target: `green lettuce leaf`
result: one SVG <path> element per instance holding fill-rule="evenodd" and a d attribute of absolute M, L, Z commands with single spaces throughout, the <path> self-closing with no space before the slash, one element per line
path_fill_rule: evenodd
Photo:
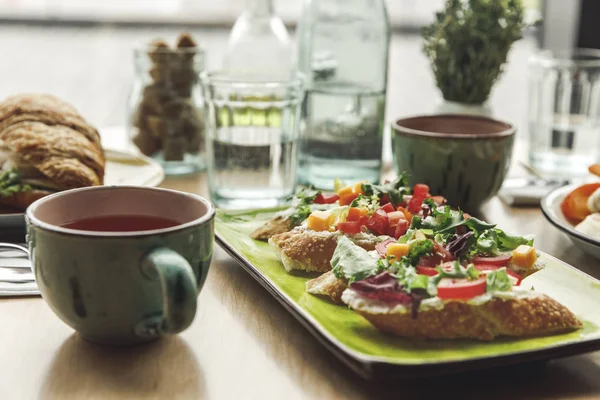
<path fill-rule="evenodd" d="M 512 288 L 512 283 L 506 271 L 505 267 L 491 272 L 486 275 L 487 292 L 502 291 L 510 291 Z"/>
<path fill-rule="evenodd" d="M 498 248 L 502 251 L 508 251 L 516 249 L 519 245 L 526 245 L 533 246 L 533 239 L 525 237 L 508 235 L 508 234 L 501 230 L 496 228 L 495 231 L 497 235 L 498 244 Z"/>
<path fill-rule="evenodd" d="M 384 195 L 387 195 L 390 201 L 395 207 L 399 205 L 403 202 L 403 198 L 405 194 L 410 194 L 412 190 L 407 185 L 407 173 L 402 173 L 397 178 L 390 182 L 380 185 L 376 185 L 369 183 L 362 183 L 362 189 L 365 196 L 370 197 L 374 195 L 380 200 Z"/>
<path fill-rule="evenodd" d="M 340 279 L 347 279 L 351 283 L 358 280 L 362 280 L 377 274 L 381 268 L 378 258 L 371 256 L 367 251 L 353 243 L 350 239 L 345 236 L 339 236 L 337 246 L 334 252 L 331 262 L 332 269 L 335 276 Z"/>

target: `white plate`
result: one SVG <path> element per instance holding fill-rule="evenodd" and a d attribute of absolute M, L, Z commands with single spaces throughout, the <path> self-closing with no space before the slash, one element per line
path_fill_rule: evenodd
<path fill-rule="evenodd" d="M 568 235 L 574 244 L 582 250 L 599 259 L 600 259 L 600 238 L 596 238 L 592 236 L 576 231 L 573 225 L 566 220 L 562 213 L 560 206 L 565 197 L 581 184 L 574 184 L 557 188 L 546 195 L 542 200 L 541 204 L 542 212 L 549 222 Z"/>
<path fill-rule="evenodd" d="M 164 171 L 160 164 L 154 160 L 141 154 L 135 154 L 113 149 L 105 149 L 105 153 L 107 161 L 105 168 L 105 185 L 121 185 L 144 186 L 157 186 L 163 181 L 165 176 Z"/>

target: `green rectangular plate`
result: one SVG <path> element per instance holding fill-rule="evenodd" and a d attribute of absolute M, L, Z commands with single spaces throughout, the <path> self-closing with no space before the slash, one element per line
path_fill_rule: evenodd
<path fill-rule="evenodd" d="M 326 299 L 305 293 L 305 282 L 315 276 L 306 274 L 290 274 L 286 272 L 272 248 L 266 243 L 253 240 L 248 234 L 273 215 L 276 210 L 242 211 L 230 212 L 218 210 L 216 218 L 216 242 L 227 251 L 314 335 L 322 343 L 339 359 L 363 377 L 370 379 L 434 375 L 562 357 L 600 349 L 600 311 L 597 306 L 597 301 L 600 297 L 600 282 L 551 256 L 542 253 L 541 259 L 547 264 L 545 269 L 525 279 L 522 284 L 549 295 L 571 309 L 584 323 L 584 328 L 576 332 L 545 337 L 521 339 L 504 338 L 488 342 L 468 340 L 420 340 L 400 338 L 381 333 L 360 316 L 345 306 L 335 305 Z"/>

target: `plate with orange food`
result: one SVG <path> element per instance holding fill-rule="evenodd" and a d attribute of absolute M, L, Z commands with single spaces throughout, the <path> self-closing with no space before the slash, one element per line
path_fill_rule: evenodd
<path fill-rule="evenodd" d="M 593 256 L 600 259 L 600 164 L 591 165 L 588 171 L 599 177 L 598 181 L 581 184 L 574 184 L 561 187 L 554 190 L 545 196 L 541 203 L 543 213 L 549 222 L 568 235 L 576 246 Z"/>

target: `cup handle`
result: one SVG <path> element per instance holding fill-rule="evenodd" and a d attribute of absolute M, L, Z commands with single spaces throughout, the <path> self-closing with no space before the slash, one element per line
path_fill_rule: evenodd
<path fill-rule="evenodd" d="M 163 301 L 163 315 L 160 322 L 155 325 L 152 330 L 159 330 L 154 334 L 167 333 L 178 333 L 186 329 L 192 322 L 196 313 L 198 290 L 194 273 L 188 261 L 178 253 L 165 247 L 160 247 L 149 252 L 142 260 L 141 267 L 144 274 L 151 280 L 159 280 L 161 284 L 161 294 Z"/>

